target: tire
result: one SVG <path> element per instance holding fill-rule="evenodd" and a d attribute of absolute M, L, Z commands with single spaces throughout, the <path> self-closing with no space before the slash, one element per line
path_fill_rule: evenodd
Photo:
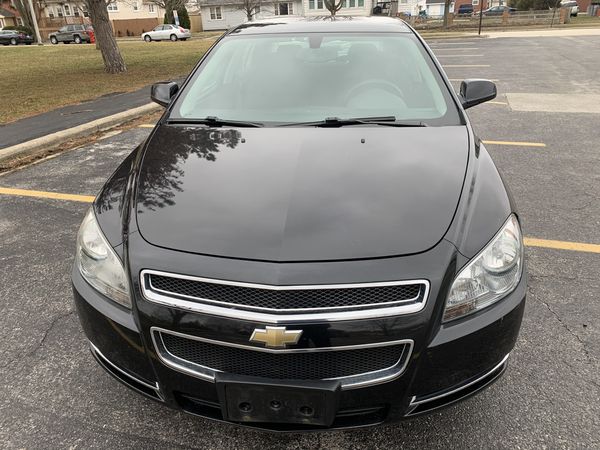
<path fill-rule="evenodd" d="M 11 38 L 10 40 L 10 44 L 15 46 L 18 45 L 18 42 L 16 38 Z"/>
<path fill-rule="evenodd" d="M 74 43 L 77 44 L 81 44 L 82 40 L 80 36 L 79 35 L 75 35 L 74 38 Z"/>
<path fill-rule="evenodd" d="M 186 38 L 181 38 L 181 41 L 185 41 L 188 39 Z"/>
<path fill-rule="evenodd" d="M 149 35 L 148 35 L 144 36 L 145 43 L 146 42 L 151 42 L 152 40 L 151 36 Z"/>
<path fill-rule="evenodd" d="M 50 40 L 53 45 L 57 45 L 58 43 L 58 41 L 56 37 L 54 36 L 53 35 L 50 39 Z"/>
<path fill-rule="evenodd" d="M 173 42 L 177 41 L 178 39 L 178 38 L 175 34 L 171 34 L 170 36 L 170 40 Z"/>

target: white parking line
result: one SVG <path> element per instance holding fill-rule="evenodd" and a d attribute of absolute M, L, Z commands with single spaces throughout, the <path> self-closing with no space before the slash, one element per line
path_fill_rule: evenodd
<path fill-rule="evenodd" d="M 461 82 L 465 80 L 461 78 L 459 79 L 458 79 L 449 78 L 449 81 L 454 82 Z M 495 82 L 495 83 L 501 81 L 497 79 L 487 79 L 490 81 Z"/>
<path fill-rule="evenodd" d="M 456 65 L 443 65 L 443 67 L 448 68 L 478 68 L 491 67 L 491 65 L 487 65 L 485 64 L 481 65 L 475 64 L 458 64 Z"/>
<path fill-rule="evenodd" d="M 479 50 L 479 48 L 477 47 L 469 47 L 449 48 L 441 48 L 429 47 L 436 51 L 466 51 Z"/>
<path fill-rule="evenodd" d="M 443 54 L 437 54 L 435 55 L 439 58 L 443 57 L 446 58 L 451 58 L 472 57 L 481 57 L 485 55 L 481 54 L 453 54 L 449 55 Z"/>

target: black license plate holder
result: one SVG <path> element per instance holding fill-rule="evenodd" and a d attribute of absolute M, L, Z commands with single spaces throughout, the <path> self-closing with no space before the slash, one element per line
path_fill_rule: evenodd
<path fill-rule="evenodd" d="M 277 423 L 302 424 L 317 426 L 330 426 L 335 418 L 339 402 L 340 382 L 335 380 L 299 381 L 286 381 L 249 377 L 245 377 L 229 374 L 218 373 L 215 380 L 224 419 L 237 422 Z"/>

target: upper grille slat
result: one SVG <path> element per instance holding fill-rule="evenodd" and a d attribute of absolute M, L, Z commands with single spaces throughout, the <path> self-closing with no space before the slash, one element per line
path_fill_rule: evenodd
<path fill-rule="evenodd" d="M 423 302 L 425 298 L 426 284 L 417 282 L 377 285 L 379 284 L 352 285 L 352 287 L 328 287 L 310 286 L 304 288 L 296 286 L 287 288 L 285 286 L 274 288 L 256 287 L 208 281 L 160 274 L 150 272 L 147 276 L 148 289 L 168 296 L 188 298 L 201 302 L 224 304 L 230 307 L 251 310 L 269 310 L 274 312 L 315 311 L 333 309 L 364 309 L 378 307 L 387 307 L 396 305 Z"/>

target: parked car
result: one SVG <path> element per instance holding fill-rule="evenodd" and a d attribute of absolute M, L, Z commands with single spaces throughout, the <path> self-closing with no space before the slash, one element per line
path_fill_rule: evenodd
<path fill-rule="evenodd" d="M 513 7 L 503 6 L 495 6 L 484 10 L 483 11 L 484 18 L 486 16 L 499 16 L 503 15 L 506 10 L 509 14 L 514 14 L 517 10 L 517 9 Z M 479 11 L 475 11 L 475 15 L 479 16 Z"/>
<path fill-rule="evenodd" d="M 565 0 L 561 1 L 560 6 L 562 8 L 568 8 L 570 12 L 570 16 L 574 17 L 578 16 L 579 11 L 579 7 L 577 2 L 573 0 Z"/>
<path fill-rule="evenodd" d="M 168 24 L 164 24 L 156 27 L 151 31 L 141 34 L 142 39 L 148 42 L 154 41 L 169 40 L 173 41 L 182 40 L 184 41 L 191 37 L 190 30 L 179 26 Z"/>
<path fill-rule="evenodd" d="M 430 49 L 409 25 L 393 17 L 343 17 L 321 20 L 277 17 L 234 26 L 204 55 L 182 86 L 169 81 L 152 86 L 151 98 L 166 109 L 148 139 L 127 156 L 102 189 L 83 219 L 78 235 L 72 278 L 76 308 L 94 358 L 113 376 L 146 397 L 195 415 L 273 430 L 306 431 L 313 429 L 358 427 L 417 416 L 451 404 L 479 392 L 502 376 L 517 338 L 525 306 L 526 275 L 519 216 L 507 187 L 487 150 L 473 130 L 465 110 L 496 97 L 496 85 L 485 79 L 464 80 L 457 95 Z M 469 406 L 492 409 L 495 404 L 484 401 Z"/>
<path fill-rule="evenodd" d="M 49 38 L 52 44 L 57 44 L 60 42 L 64 42 L 65 44 L 73 42 L 74 43 L 79 44 L 84 42 L 89 43 L 91 42 L 91 37 L 89 32 L 94 30 L 89 26 L 81 24 L 75 25 L 68 25 L 61 27 L 57 32 L 49 33 Z"/>
<path fill-rule="evenodd" d="M 464 4 L 460 5 L 456 13 L 460 16 L 470 16 L 472 15 L 474 10 L 472 4 Z"/>
<path fill-rule="evenodd" d="M 15 30 L 2 30 L 0 33 L 0 44 L 5 45 L 15 45 L 22 44 L 31 45 L 34 41 L 33 37 L 22 32 Z"/>

